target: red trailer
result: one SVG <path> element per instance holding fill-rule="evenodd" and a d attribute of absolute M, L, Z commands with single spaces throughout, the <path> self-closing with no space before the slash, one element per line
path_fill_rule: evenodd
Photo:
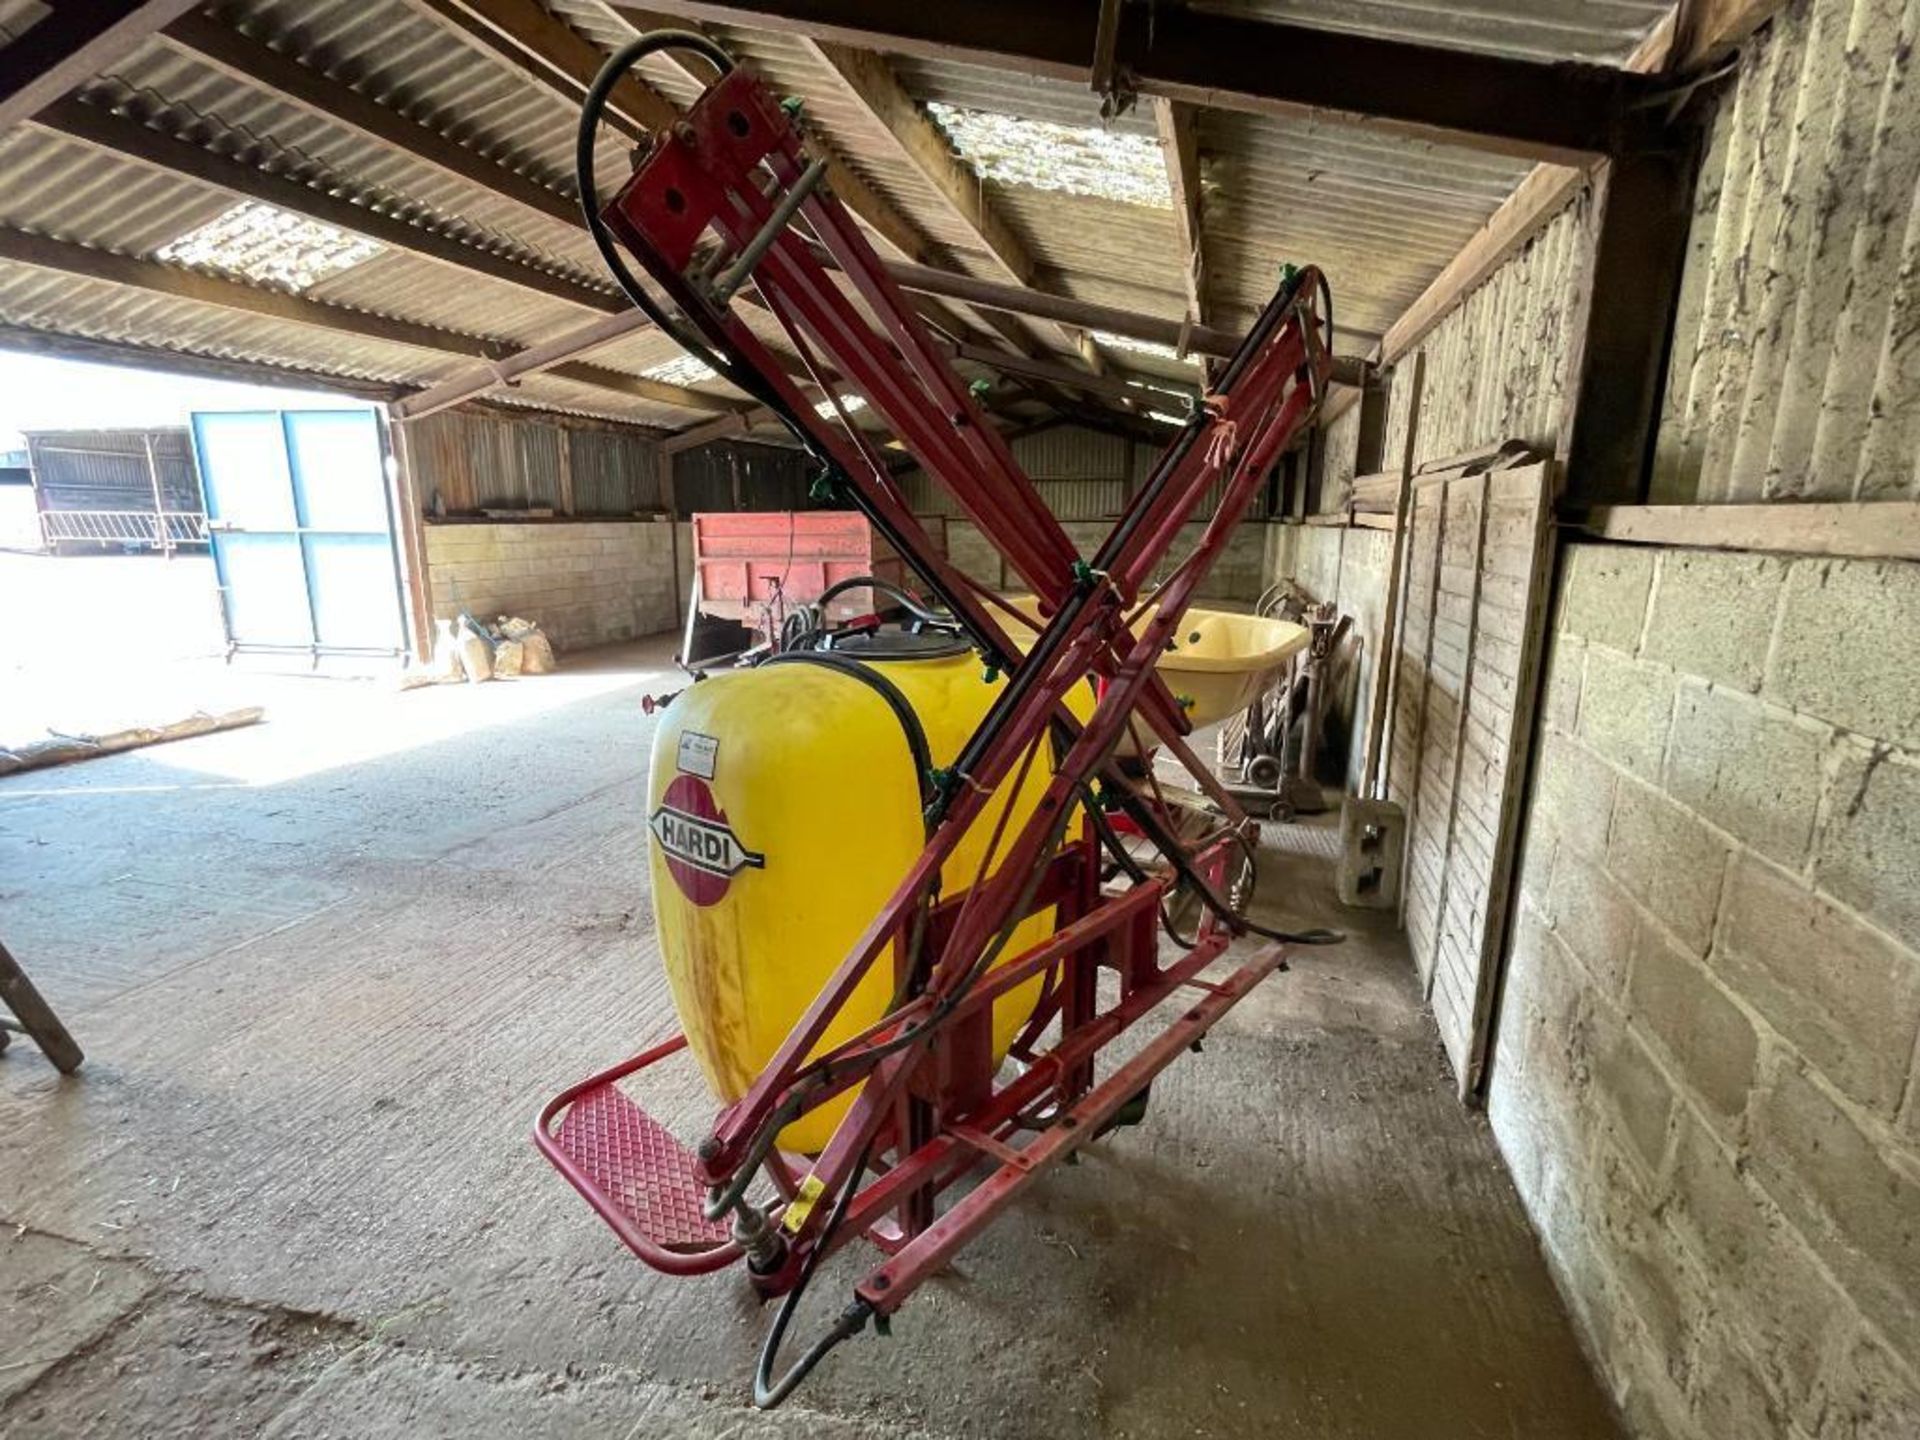
<path fill-rule="evenodd" d="M 788 614 L 819 603 L 832 587 L 852 579 L 872 577 L 900 586 L 906 579 L 906 567 L 897 551 L 874 533 L 868 519 L 857 511 L 698 513 L 692 516 L 692 579 L 684 657 L 694 663 L 694 641 L 698 617 L 736 622 L 756 632 L 762 640 L 776 637 Z M 825 606 L 823 619 L 839 623 L 885 608 L 884 596 L 878 605 L 872 587 L 858 586 L 835 592 Z"/>

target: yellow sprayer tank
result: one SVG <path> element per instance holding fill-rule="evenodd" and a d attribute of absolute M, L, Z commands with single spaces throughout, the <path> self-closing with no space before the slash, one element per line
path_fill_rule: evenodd
<path fill-rule="evenodd" d="M 1005 679 L 988 680 L 971 649 L 942 635 L 883 634 L 826 655 L 788 656 L 752 669 L 717 673 L 689 687 L 662 713 L 652 749 L 649 791 L 650 867 L 660 952 L 689 1048 L 722 1101 L 742 1096 L 910 869 L 925 844 L 922 782 L 929 767 L 950 767 Z M 1003 808 L 1016 807 L 998 851 L 1004 852 L 1052 777 L 1048 757 L 1040 756 L 1017 793 L 1009 776 L 941 871 L 943 898 L 970 887 Z M 878 960 L 819 1046 L 824 1051 L 883 1016 L 896 986 L 895 956 Z M 813 1154 L 823 1148 L 852 1099 L 851 1093 L 800 1118 L 781 1134 L 785 1148 Z M 1039 999 L 1037 976 L 995 1003 L 996 1058 L 1003 1053 Z M 1025 921 L 1000 954 L 1009 960 L 1052 934 L 1051 912 Z M 1074 708 L 1089 713 L 1092 694 L 1075 690 Z"/>

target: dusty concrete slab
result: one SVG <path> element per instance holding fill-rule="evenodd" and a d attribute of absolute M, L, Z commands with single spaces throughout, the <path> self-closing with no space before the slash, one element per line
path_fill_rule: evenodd
<path fill-rule="evenodd" d="M 21 1435 L 108 1437 L 140 1436 L 147 1440 L 194 1440 L 212 1435 L 258 1435 L 340 1357 L 368 1347 L 351 1327 L 326 1317 L 218 1302 L 174 1289 L 162 1289 L 48 1374 L 0 1414 L 0 1424 Z"/>
<path fill-rule="evenodd" d="M 138 1306 L 156 1287 L 157 1279 L 137 1265 L 96 1255 L 86 1246 L 19 1226 L 0 1234 L 0 1344 L 0 1405 L 38 1383 L 51 1371 L 84 1352 Z"/>
<path fill-rule="evenodd" d="M 664 642 L 539 682 L 410 695 L 99 763 L 29 786 L 0 781 L 0 891 L 12 945 L 91 1053 L 81 1078 L 63 1082 L 24 1046 L 0 1061 L 0 1221 L 37 1227 L 160 1279 L 110 1326 L 112 1364 L 75 1365 L 99 1329 L 79 1307 L 60 1340 L 95 1409 L 64 1409 L 58 1366 L 0 1406 L 0 1432 L 39 1405 L 35 1434 L 88 1434 L 96 1412 L 122 1428 L 244 1407 L 249 1429 L 287 1435 L 596 1433 L 1147 1437 L 1253 1433 L 1322 1436 L 1613 1435 L 1482 1119 L 1459 1108 L 1398 939 L 1379 919 L 1336 910 L 1323 846 L 1268 848 L 1261 907 L 1289 923 L 1353 923 L 1351 944 L 1303 954 L 1156 1085 L 1147 1125 L 1105 1138 L 972 1247 L 897 1320 L 891 1340 L 867 1335 L 841 1349 L 779 1421 L 758 1419 L 742 1403 L 767 1314 L 729 1276 L 675 1282 L 639 1267 L 530 1149 L 527 1127 L 547 1094 L 670 1029 L 645 890 L 641 772 L 649 730 L 637 696 L 663 685 Z M 219 1385 L 160 1355 L 161 1334 L 139 1315 L 190 1316 Z M 711 1109 L 690 1069 L 662 1077 L 648 1103 L 690 1132 Z M 801 1328 L 838 1309 L 859 1258 L 850 1253 L 819 1282 Z"/>

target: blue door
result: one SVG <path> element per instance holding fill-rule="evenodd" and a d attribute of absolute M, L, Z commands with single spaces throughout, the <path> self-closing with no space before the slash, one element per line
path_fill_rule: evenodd
<path fill-rule="evenodd" d="M 370 409 L 343 410 L 196 412 L 192 417 L 193 440 L 206 494 L 208 526 L 230 650 L 399 655 L 405 646 L 403 608 L 379 421 Z"/>

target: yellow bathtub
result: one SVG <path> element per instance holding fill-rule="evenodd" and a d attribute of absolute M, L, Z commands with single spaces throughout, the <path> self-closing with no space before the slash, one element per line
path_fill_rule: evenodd
<path fill-rule="evenodd" d="M 1170 690 L 1187 704 L 1187 711 L 1195 729 L 1212 725 L 1247 708 L 1261 691 L 1273 683 L 1289 660 L 1309 643 L 1309 632 L 1304 626 L 1268 617 L 1189 607 L 1157 667 Z M 1025 650 L 1038 632 L 1012 621 L 996 608 L 995 617 L 1005 622 L 1011 641 Z M 1007 596 L 1009 605 L 1037 620 L 1040 613 L 1033 595 Z M 1137 622 L 1143 626 L 1151 617 L 1151 609 Z"/>

